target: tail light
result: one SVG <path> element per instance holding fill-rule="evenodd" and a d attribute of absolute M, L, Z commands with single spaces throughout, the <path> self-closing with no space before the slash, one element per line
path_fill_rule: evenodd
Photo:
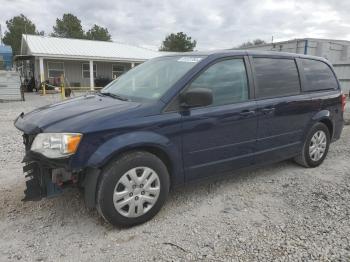
<path fill-rule="evenodd" d="M 346 99 L 346 95 L 344 94 L 342 94 L 342 99 L 341 97 L 342 105 L 342 112 L 345 112 Z"/>

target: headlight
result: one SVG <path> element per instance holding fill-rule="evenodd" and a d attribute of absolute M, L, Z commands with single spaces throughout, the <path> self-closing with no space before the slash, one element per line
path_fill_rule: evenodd
<path fill-rule="evenodd" d="M 80 141 L 82 137 L 82 134 L 74 133 L 39 133 L 35 138 L 31 147 L 32 151 L 40 153 L 49 158 L 60 158 L 65 157 L 71 155 L 75 153 L 78 147 Z"/>

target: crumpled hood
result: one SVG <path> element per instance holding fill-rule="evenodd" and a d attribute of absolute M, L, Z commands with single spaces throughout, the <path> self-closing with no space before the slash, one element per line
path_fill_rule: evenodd
<path fill-rule="evenodd" d="M 86 95 L 54 104 L 45 106 L 32 111 L 26 114 L 21 114 L 15 121 L 15 126 L 26 134 L 35 134 L 42 131 L 50 126 L 65 122 L 81 124 L 83 123 L 90 123 L 95 119 L 103 116 L 107 114 L 123 112 L 136 107 L 139 105 L 138 103 L 123 101 L 109 97 L 97 95 Z M 71 130 L 75 128 L 70 128 Z"/>

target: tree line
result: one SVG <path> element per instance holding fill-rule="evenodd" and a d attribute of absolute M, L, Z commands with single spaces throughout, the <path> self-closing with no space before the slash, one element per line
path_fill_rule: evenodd
<path fill-rule="evenodd" d="M 80 20 L 77 16 L 67 13 L 62 15 L 62 18 L 57 18 L 52 31 L 49 35 L 55 37 L 82 39 L 105 41 L 112 41 L 112 37 L 107 28 L 94 24 L 88 31 L 84 31 Z M 28 18 L 25 15 L 21 14 L 6 21 L 7 30 L 5 32 L 3 39 L 3 43 L 12 47 L 14 55 L 20 54 L 22 34 L 41 35 L 45 35 L 45 31 L 38 31 L 36 25 Z M 168 34 L 159 49 L 161 51 L 184 52 L 189 51 L 193 51 L 196 45 L 196 41 L 182 32 Z"/>
<path fill-rule="evenodd" d="M 68 14 L 63 14 L 62 18 L 57 18 L 56 23 L 53 27 L 53 31 L 48 35 L 58 37 L 95 40 L 106 41 L 112 41 L 111 36 L 107 28 L 94 24 L 89 30 L 85 32 L 82 27 L 80 19 L 73 14 L 67 13 Z M 13 53 L 16 55 L 20 54 L 20 51 L 22 34 L 43 35 L 46 33 L 43 31 L 38 31 L 36 25 L 32 21 L 22 14 L 21 14 L 6 21 L 7 30 L 5 32 L 3 39 L 3 43 L 12 47 Z"/>
<path fill-rule="evenodd" d="M 51 36 L 58 37 L 81 39 L 97 40 L 102 41 L 112 41 L 111 35 L 106 27 L 101 26 L 94 24 L 88 31 L 84 31 L 81 24 L 81 20 L 73 14 L 67 13 L 60 18 L 57 18 L 53 30 L 49 35 Z M 32 21 L 22 14 L 15 16 L 11 19 L 6 21 L 7 30 L 5 32 L 3 39 L 3 43 L 12 47 L 14 55 L 19 55 L 20 53 L 22 34 L 45 35 L 45 31 L 38 31 L 35 24 Z M 184 52 L 193 51 L 197 44 L 196 40 L 192 40 L 192 38 L 183 32 L 176 33 L 172 33 L 166 36 L 161 45 L 158 51 Z M 254 39 L 256 40 L 246 42 L 236 47 L 237 48 L 244 48 L 267 43 L 263 40 L 259 39 Z"/>

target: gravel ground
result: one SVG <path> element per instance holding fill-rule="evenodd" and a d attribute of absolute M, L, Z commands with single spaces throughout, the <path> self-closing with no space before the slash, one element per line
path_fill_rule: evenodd
<path fill-rule="evenodd" d="M 0 243 L 0 261 L 112 261 L 180 261 L 189 260 L 278 261 L 304 261 L 308 260 L 335 261 L 350 261 L 350 126 L 345 126 L 341 140 L 331 145 L 328 156 L 323 165 L 313 169 L 306 169 L 297 165 L 290 161 L 286 161 L 253 171 L 244 171 L 219 180 L 213 180 L 191 185 L 172 191 L 168 200 L 161 212 L 152 220 L 142 225 L 128 229 L 115 228 L 104 222 L 95 211 L 87 210 L 84 206 L 82 195 L 76 190 L 71 190 L 57 198 L 44 200 L 39 202 L 21 202 L 24 188 L 24 180 L 21 161 L 24 153 L 20 132 L 14 128 L 13 121 L 18 114 L 23 111 L 27 112 L 41 105 L 57 101 L 57 96 L 50 95 L 44 98 L 31 93 L 24 102 L 0 103 Z"/>

